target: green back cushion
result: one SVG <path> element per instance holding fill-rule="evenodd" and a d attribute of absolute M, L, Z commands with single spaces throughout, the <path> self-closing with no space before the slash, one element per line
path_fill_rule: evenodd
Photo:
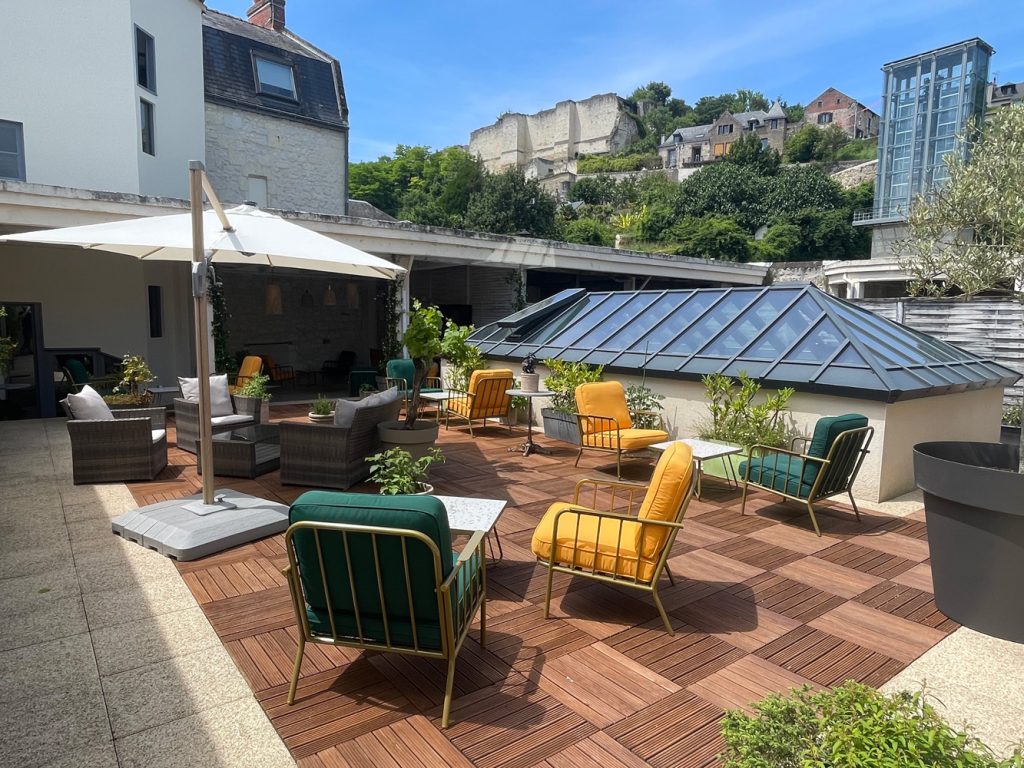
<path fill-rule="evenodd" d="M 84 384 L 90 382 L 90 376 L 85 367 L 82 361 L 76 358 L 70 358 L 65 361 L 65 366 L 68 372 L 71 376 L 75 384 Z"/>
<path fill-rule="evenodd" d="M 836 439 L 842 432 L 868 426 L 868 421 L 865 416 L 853 413 L 836 416 L 824 417 L 818 420 L 809 446 L 807 450 L 808 455 L 820 458 L 826 458 Z M 808 462 L 803 475 L 804 482 L 813 483 L 820 468 L 819 464 L 815 462 Z"/>
<path fill-rule="evenodd" d="M 406 359 L 392 359 L 387 362 L 386 369 L 386 374 L 388 378 L 398 379 L 399 378 L 404 379 L 408 388 L 411 390 L 414 384 L 415 372 L 415 366 L 412 360 Z"/>
<path fill-rule="evenodd" d="M 331 613 L 338 637 L 358 638 L 361 623 L 363 641 L 385 643 L 385 622 L 393 645 L 412 646 L 414 637 L 412 615 L 415 619 L 415 636 L 420 648 L 437 649 L 441 648 L 441 620 L 437 606 L 437 585 L 451 573 L 451 536 L 445 508 L 437 498 L 426 496 L 393 496 L 315 491 L 302 494 L 289 509 L 290 524 L 302 521 L 329 522 L 413 530 L 425 534 L 440 551 L 440 580 L 436 579 L 433 553 L 421 541 L 405 538 L 409 578 L 407 583 L 400 536 L 376 534 L 376 551 L 381 577 L 378 585 L 371 534 L 348 534 L 348 557 L 341 533 L 320 530 L 320 558 L 312 531 L 295 531 L 294 542 L 311 629 L 315 634 L 331 635 Z M 322 558 L 330 599 L 329 606 L 319 565 Z M 357 625 L 353 593 L 360 617 Z"/>

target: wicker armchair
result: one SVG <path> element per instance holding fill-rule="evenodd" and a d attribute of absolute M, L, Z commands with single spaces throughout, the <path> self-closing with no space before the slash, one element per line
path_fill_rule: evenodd
<path fill-rule="evenodd" d="M 220 416 L 211 418 L 214 434 L 225 432 L 261 423 L 262 399 L 243 396 L 231 395 L 234 412 L 232 416 Z M 175 422 L 178 448 L 196 454 L 196 443 L 200 438 L 199 415 L 199 404 L 195 401 L 178 398 L 174 400 L 175 410 Z"/>
<path fill-rule="evenodd" d="M 286 422 L 280 423 L 280 481 L 284 484 L 324 488 L 347 489 L 369 476 L 369 466 L 364 459 L 380 450 L 381 445 L 377 427 L 380 422 L 397 420 L 403 402 L 400 398 L 388 403 L 362 408 L 355 412 L 350 428 L 329 424 Z"/>
<path fill-rule="evenodd" d="M 61 404 L 69 419 L 67 424 L 72 450 L 73 482 L 77 484 L 153 479 L 167 464 L 167 442 L 165 428 L 166 411 L 163 407 L 155 408 L 113 410 L 113 420 L 74 419 L 67 401 L 62 399 Z"/>

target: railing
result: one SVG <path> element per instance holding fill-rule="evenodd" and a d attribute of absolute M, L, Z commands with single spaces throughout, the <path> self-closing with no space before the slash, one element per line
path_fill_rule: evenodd
<path fill-rule="evenodd" d="M 889 204 L 891 205 L 858 210 L 853 212 L 853 224 L 862 223 L 906 220 L 906 207 L 902 204 Z"/>

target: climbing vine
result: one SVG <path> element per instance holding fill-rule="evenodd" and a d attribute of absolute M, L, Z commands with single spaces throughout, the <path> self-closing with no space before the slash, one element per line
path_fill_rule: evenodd
<path fill-rule="evenodd" d="M 506 277 L 506 282 L 509 286 L 512 292 L 512 297 L 511 302 L 513 311 L 518 312 L 526 307 L 526 288 L 523 270 L 517 269 L 512 269 Z"/>
<path fill-rule="evenodd" d="M 381 341 L 382 360 L 381 365 L 385 365 L 387 360 L 399 358 L 402 354 L 402 345 L 399 333 L 400 328 L 401 310 L 400 304 L 402 293 L 404 278 L 399 277 L 393 280 L 384 282 L 379 285 L 377 293 L 377 300 L 383 307 L 381 318 L 382 327 L 379 337 Z"/>
<path fill-rule="evenodd" d="M 214 345 L 214 359 L 215 367 L 218 372 L 226 372 L 232 369 L 233 361 L 228 350 L 229 333 L 227 327 L 227 322 L 230 317 L 228 313 L 223 290 L 223 283 L 217 280 L 215 273 L 211 270 L 209 274 L 208 285 L 209 301 L 212 311 L 211 328 Z"/>

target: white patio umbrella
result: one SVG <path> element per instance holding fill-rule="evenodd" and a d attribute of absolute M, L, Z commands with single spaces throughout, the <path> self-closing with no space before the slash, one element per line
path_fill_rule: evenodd
<path fill-rule="evenodd" d="M 191 261 L 196 333 L 196 367 L 200 385 L 201 465 L 203 480 L 203 511 L 216 511 L 213 482 L 209 379 L 208 326 L 206 291 L 206 273 L 210 263 L 249 264 L 308 270 L 392 280 L 406 269 L 249 205 L 223 210 L 201 163 L 193 160 L 189 165 L 191 213 L 151 217 L 99 224 L 9 235 L 0 240 L 66 245 L 124 254 L 146 260 Z M 203 191 L 214 209 L 204 213 L 201 208 Z"/>

